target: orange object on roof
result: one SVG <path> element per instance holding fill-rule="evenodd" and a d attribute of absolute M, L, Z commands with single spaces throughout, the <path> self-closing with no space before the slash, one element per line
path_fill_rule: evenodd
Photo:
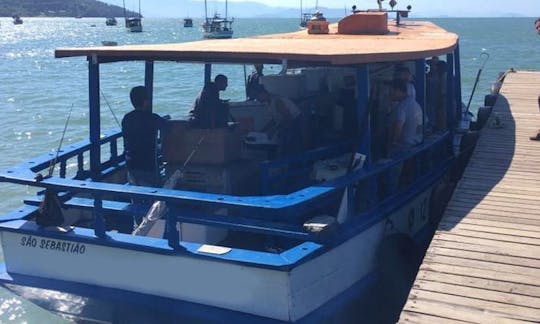
<path fill-rule="evenodd" d="M 338 24 L 338 34 L 368 34 L 381 35 L 389 33 L 388 26 L 388 16 L 386 12 L 359 12 L 352 15 L 347 16 L 340 20 Z"/>
<path fill-rule="evenodd" d="M 316 20 L 315 21 L 311 20 L 307 22 L 307 28 L 308 34 L 328 34 L 329 32 L 329 23 L 328 21 L 324 21 Z"/>

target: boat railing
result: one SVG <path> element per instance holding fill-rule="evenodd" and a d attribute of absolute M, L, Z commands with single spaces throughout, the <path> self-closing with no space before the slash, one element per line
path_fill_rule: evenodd
<path fill-rule="evenodd" d="M 110 204 L 120 203 L 125 204 L 117 210 L 129 211 L 130 200 L 163 201 L 171 204 L 171 212 L 167 217 L 170 222 L 186 222 L 287 236 L 297 238 L 310 237 L 302 232 L 301 224 L 318 213 L 335 211 L 339 204 L 344 193 L 351 195 L 347 202 L 350 215 L 374 214 L 384 203 L 415 190 L 419 190 L 414 184 L 436 178 L 451 158 L 451 137 L 449 131 L 426 140 L 398 158 L 378 163 L 373 163 L 371 167 L 350 172 L 333 180 L 309 186 L 285 195 L 250 196 L 246 197 L 149 187 L 131 186 L 126 184 L 106 183 L 89 179 L 91 172 L 84 167 L 90 165 L 88 158 L 91 145 L 87 140 L 62 148 L 55 162 L 55 153 L 50 153 L 0 172 L 0 181 L 22 184 L 34 187 L 49 188 L 57 192 L 71 193 L 66 198 L 74 197 L 77 193 L 84 197 L 90 197 L 87 203 L 91 207 L 95 216 L 101 219 L 106 197 L 116 197 Z M 118 141 L 121 136 L 120 131 L 103 137 L 100 141 L 101 151 L 109 151 L 109 155 L 101 162 L 99 178 L 123 168 L 124 155 L 118 154 Z M 412 160 L 415 170 L 408 186 L 379 189 L 381 177 L 389 176 L 391 168 Z M 47 177 L 40 179 L 35 175 L 48 167 L 53 160 L 60 169 L 60 176 Z M 77 160 L 77 172 L 73 178 L 67 178 L 67 165 L 72 158 Z M 212 212 L 201 212 L 201 207 L 214 211 L 220 208 L 229 209 L 228 215 L 218 215 Z M 96 236 L 103 236 L 104 228 L 96 226 Z M 145 206 L 139 210 L 143 213 L 150 207 Z M 361 200 L 367 200 L 368 204 L 362 204 Z M 322 152 L 314 152 L 313 157 Z M 362 186 L 370 190 L 361 190 Z"/>
<path fill-rule="evenodd" d="M 73 165 L 72 160 L 75 159 L 76 169 L 73 179 L 81 180 L 90 179 L 90 174 L 88 156 L 91 148 L 91 144 L 89 140 L 82 140 L 82 141 L 63 147 L 57 152 L 51 152 L 21 163 L 6 171 L 9 174 L 26 173 L 29 171 L 36 174 L 44 171 L 49 168 L 54 164 L 54 169 L 59 171 L 59 178 L 66 178 L 68 175 L 68 165 Z M 122 137 L 122 133 L 118 130 L 107 132 L 100 140 L 100 144 L 102 156 L 108 156 L 108 158 L 102 160 L 99 178 L 103 178 L 114 172 L 117 167 L 124 164 L 124 154 L 119 152 L 119 141 Z"/>
<path fill-rule="evenodd" d="M 318 148 L 290 156 L 278 159 L 266 161 L 262 163 L 260 168 L 261 176 L 261 194 L 266 195 L 287 192 L 293 192 L 307 186 L 311 185 L 310 180 L 310 173 L 312 172 L 313 164 L 317 161 L 333 157 L 339 154 L 343 154 L 352 151 L 352 144 L 348 142 L 344 142 L 336 145 L 332 145 Z"/>

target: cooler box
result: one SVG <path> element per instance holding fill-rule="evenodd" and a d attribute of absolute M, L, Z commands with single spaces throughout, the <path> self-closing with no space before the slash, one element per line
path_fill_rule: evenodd
<path fill-rule="evenodd" d="M 181 120 L 173 120 L 168 122 L 170 125 L 170 129 L 162 134 L 162 149 L 164 161 L 175 164 L 183 164 L 188 158 L 193 151 L 195 151 L 190 161 L 190 164 L 208 164 L 213 165 L 227 163 L 239 159 L 241 155 L 242 139 L 241 131 L 237 129 L 220 128 L 218 129 L 201 129 L 189 128 L 187 121 Z"/>

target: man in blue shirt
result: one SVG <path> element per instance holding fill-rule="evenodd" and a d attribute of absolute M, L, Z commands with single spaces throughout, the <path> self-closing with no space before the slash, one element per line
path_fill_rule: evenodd
<path fill-rule="evenodd" d="M 159 130 L 164 130 L 166 126 L 166 120 L 158 115 L 152 112 L 149 98 L 147 90 L 144 86 L 137 86 L 132 89 L 130 93 L 130 97 L 134 110 L 126 114 L 122 120 L 122 128 L 126 161 L 128 173 L 128 181 L 131 185 L 161 187 L 161 181 L 157 159 L 157 136 Z"/>

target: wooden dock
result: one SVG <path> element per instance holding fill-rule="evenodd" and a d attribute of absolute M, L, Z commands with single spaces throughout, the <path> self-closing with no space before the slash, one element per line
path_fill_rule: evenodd
<path fill-rule="evenodd" d="M 540 72 L 517 72 L 508 74 L 504 82 L 490 119 L 482 131 L 477 146 L 463 175 L 454 192 L 424 259 L 400 318 L 401 323 L 540 323 L 540 142 L 528 139 L 540 128 L 540 116 L 537 99 L 540 92 Z M 501 120 L 502 128 L 491 124 L 492 119 L 497 117 Z"/>

